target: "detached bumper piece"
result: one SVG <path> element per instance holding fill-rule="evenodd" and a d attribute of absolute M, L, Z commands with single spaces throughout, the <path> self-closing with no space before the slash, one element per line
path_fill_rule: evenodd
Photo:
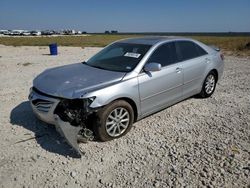
<path fill-rule="evenodd" d="M 72 126 L 70 123 L 62 121 L 58 115 L 55 115 L 56 128 L 59 133 L 64 137 L 66 138 L 66 140 L 71 147 L 80 155 L 85 154 L 80 150 L 79 146 L 78 141 L 78 135 L 82 127 L 78 126 Z"/>
<path fill-rule="evenodd" d="M 88 105 L 87 100 L 79 99 L 70 100 L 66 99 L 62 99 L 64 100 L 61 100 L 57 107 L 56 106 L 54 117 L 57 130 L 62 136 L 66 138 L 66 140 L 71 147 L 80 155 L 82 155 L 85 153 L 80 150 L 78 142 L 86 142 L 92 140 L 93 140 L 94 136 L 92 131 L 86 127 L 86 121 L 88 117 L 94 110 L 88 108 Z"/>

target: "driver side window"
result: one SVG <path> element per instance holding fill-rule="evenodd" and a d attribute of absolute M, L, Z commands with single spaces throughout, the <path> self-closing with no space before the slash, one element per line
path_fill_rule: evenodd
<path fill-rule="evenodd" d="M 170 42 L 162 45 L 157 48 L 150 57 L 148 61 L 148 63 L 152 63 L 152 62 L 156 63 L 160 63 L 162 67 L 164 67 L 173 64 L 177 62 L 177 56 L 174 42 Z"/>

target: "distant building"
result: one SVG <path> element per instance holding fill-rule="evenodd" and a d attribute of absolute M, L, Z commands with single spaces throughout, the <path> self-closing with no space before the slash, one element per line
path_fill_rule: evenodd
<path fill-rule="evenodd" d="M 26 31 L 24 30 L 11 30 L 9 34 L 9 35 L 14 36 L 18 36 L 22 34 L 22 33 Z"/>
<path fill-rule="evenodd" d="M 103 33 L 108 34 L 117 34 L 119 32 L 117 30 L 113 30 L 109 31 L 108 30 Z"/>
<path fill-rule="evenodd" d="M 75 30 L 67 29 L 65 31 L 64 29 L 62 33 L 66 35 L 73 35 L 77 34 Z"/>
<path fill-rule="evenodd" d="M 4 34 L 5 35 L 9 34 L 10 31 L 8 30 L 0 30 L 0 34 Z"/>
<path fill-rule="evenodd" d="M 32 36 L 40 36 L 42 34 L 41 31 L 32 31 L 30 32 Z"/>

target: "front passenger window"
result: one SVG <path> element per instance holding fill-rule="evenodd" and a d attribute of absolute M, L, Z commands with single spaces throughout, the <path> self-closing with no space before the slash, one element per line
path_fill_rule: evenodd
<path fill-rule="evenodd" d="M 155 50 L 151 56 L 148 61 L 148 63 L 153 63 L 151 62 L 157 63 L 159 63 L 163 66 L 161 67 L 167 66 L 169 65 L 177 62 L 177 56 L 175 48 L 175 44 L 172 42 L 170 42 L 162 45 Z"/>

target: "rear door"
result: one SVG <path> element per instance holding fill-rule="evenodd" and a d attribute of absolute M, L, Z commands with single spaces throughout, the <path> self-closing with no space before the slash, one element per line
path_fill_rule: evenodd
<path fill-rule="evenodd" d="M 138 76 L 140 97 L 141 107 L 141 112 L 143 115 L 147 115 L 173 103 L 182 97 L 182 85 L 183 81 L 182 68 L 180 63 L 178 63 L 177 58 L 176 50 L 174 42 L 169 42 L 171 43 L 166 43 L 157 48 L 153 53 L 147 62 L 148 63 L 160 63 L 162 66 L 162 70 L 155 72 L 143 72 Z"/>
<path fill-rule="evenodd" d="M 207 52 L 195 43 L 191 41 L 177 41 L 176 44 L 177 52 L 179 59 L 180 62 L 182 62 L 183 74 L 183 97 L 185 98 L 193 95 L 198 93 L 201 88 L 201 86 L 203 82 L 204 74 L 206 70 L 206 66 L 211 61 L 208 59 Z"/>

